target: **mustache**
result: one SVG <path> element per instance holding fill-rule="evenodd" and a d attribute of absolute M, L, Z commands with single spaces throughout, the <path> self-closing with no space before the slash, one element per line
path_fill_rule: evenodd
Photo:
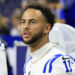
<path fill-rule="evenodd" d="M 24 33 L 32 33 L 28 30 L 23 30 Z"/>

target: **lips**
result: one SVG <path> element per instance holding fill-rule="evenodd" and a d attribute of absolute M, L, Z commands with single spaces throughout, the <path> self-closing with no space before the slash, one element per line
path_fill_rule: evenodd
<path fill-rule="evenodd" d="M 23 33 L 24 37 L 29 37 L 30 35 L 30 33 L 25 32 Z"/>

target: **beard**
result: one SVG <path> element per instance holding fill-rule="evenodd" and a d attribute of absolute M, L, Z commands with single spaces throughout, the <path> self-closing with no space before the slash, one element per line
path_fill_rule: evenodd
<path fill-rule="evenodd" d="M 37 42 L 41 37 L 42 39 L 43 33 L 43 31 L 40 31 L 39 33 L 33 36 L 31 40 L 27 41 L 26 42 L 23 38 L 23 41 L 24 43 L 29 45 L 34 43 Z"/>

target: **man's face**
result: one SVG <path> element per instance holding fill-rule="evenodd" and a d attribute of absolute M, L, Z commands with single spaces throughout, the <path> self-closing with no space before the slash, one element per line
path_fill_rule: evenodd
<path fill-rule="evenodd" d="M 24 13 L 22 17 L 21 24 L 21 31 L 22 37 L 24 41 L 26 44 L 30 44 L 34 43 L 38 40 L 43 37 L 45 28 L 45 24 L 47 23 L 45 19 L 45 18 L 40 10 L 32 9 L 27 9 Z"/>

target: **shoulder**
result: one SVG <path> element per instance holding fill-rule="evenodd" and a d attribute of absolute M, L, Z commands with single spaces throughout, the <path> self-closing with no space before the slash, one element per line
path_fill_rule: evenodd
<path fill-rule="evenodd" d="M 75 59 L 72 57 L 68 55 L 62 55 L 62 54 L 55 55 L 54 58 L 50 61 L 50 65 L 52 65 L 53 69 L 54 72 L 60 72 L 60 73 L 75 73 Z M 50 67 L 51 67 L 51 66 Z"/>
<path fill-rule="evenodd" d="M 45 71 L 48 70 L 50 74 L 51 73 L 71 73 L 69 72 L 74 73 L 75 73 L 75 60 L 72 56 L 68 55 L 67 55 L 63 52 L 55 48 L 53 48 L 51 53 L 51 57 L 47 60 L 44 66 L 44 68 L 43 72 L 47 72 Z M 46 69 L 45 68 L 47 66 L 49 67 Z M 50 53 L 49 52 L 49 54 L 50 54 Z M 49 55 L 48 54 L 48 56 L 49 56 Z"/>
<path fill-rule="evenodd" d="M 62 64 L 60 65 L 62 67 L 64 68 L 64 72 L 66 72 L 66 73 L 75 73 L 75 58 L 73 58 L 72 56 L 69 55 L 64 55 L 60 58 L 60 60 L 58 60 L 60 64 Z M 62 65 L 62 66 L 61 65 Z"/>
<path fill-rule="evenodd" d="M 49 53 L 53 56 L 56 55 L 60 54 L 65 55 L 67 54 L 64 52 L 64 48 L 62 48 L 58 47 L 58 42 L 50 51 Z"/>

